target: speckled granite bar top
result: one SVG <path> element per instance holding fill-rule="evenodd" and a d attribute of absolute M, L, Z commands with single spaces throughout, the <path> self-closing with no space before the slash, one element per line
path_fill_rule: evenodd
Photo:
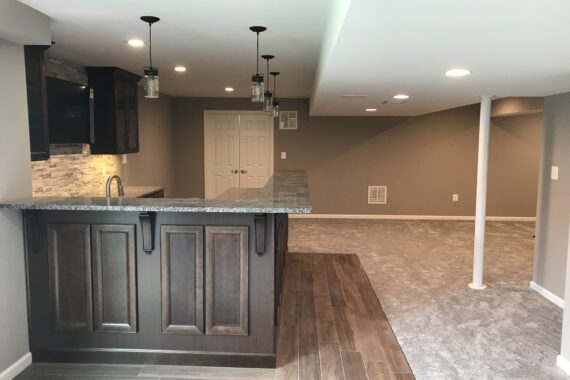
<path fill-rule="evenodd" d="M 124 189 L 125 197 L 134 198 L 144 197 L 145 196 L 156 192 L 165 190 L 165 187 L 153 186 L 125 186 Z M 91 191 L 79 194 L 80 197 L 105 197 L 105 189 L 100 190 L 102 191 L 96 192 L 91 192 Z M 112 190 L 112 194 L 117 194 L 117 188 L 116 183 L 113 183 Z"/>
<path fill-rule="evenodd" d="M 34 210 L 65 210 L 88 211 L 145 211 L 168 212 L 242 213 L 278 213 L 301 214 L 310 213 L 312 209 L 310 201 L 307 179 L 304 171 L 276 171 L 264 187 L 257 189 L 231 189 L 213 199 L 187 198 L 162 198 L 102 197 L 36 197 L 4 202 L 0 202 L 0 208 L 10 208 Z"/>

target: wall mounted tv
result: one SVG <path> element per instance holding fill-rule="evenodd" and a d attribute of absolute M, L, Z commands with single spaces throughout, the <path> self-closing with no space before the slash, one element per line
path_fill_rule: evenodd
<path fill-rule="evenodd" d="M 49 140 L 50 144 L 60 144 L 79 143 L 86 144 L 93 143 L 93 94 L 87 86 L 48 76 L 46 80 L 48 116 Z"/>

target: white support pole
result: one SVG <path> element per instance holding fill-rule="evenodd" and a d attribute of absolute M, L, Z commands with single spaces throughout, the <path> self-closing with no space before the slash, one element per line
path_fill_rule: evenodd
<path fill-rule="evenodd" d="M 488 166 L 488 154 L 491 113 L 491 96 L 486 95 L 481 97 L 480 113 L 479 132 L 478 158 L 477 177 L 476 210 L 474 244 L 473 275 L 472 283 L 468 284 L 470 288 L 479 290 L 487 288 L 483 281 L 483 266 L 484 258 L 485 236 L 486 206 Z"/>

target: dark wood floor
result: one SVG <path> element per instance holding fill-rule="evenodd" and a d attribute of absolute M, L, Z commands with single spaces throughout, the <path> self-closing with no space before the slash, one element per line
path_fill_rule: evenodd
<path fill-rule="evenodd" d="M 315 379 L 345 379 L 349 380 L 368 379 L 415 379 L 356 255 L 309 254 L 291 253 L 288 258 L 285 277 L 284 298 L 278 346 L 278 369 L 245 369 L 235 368 L 132 365 L 33 364 L 16 379 L 54 379 L 58 380 L 77 379 L 101 380 L 142 378 L 149 379 L 288 379 L 310 380 Z"/>
<path fill-rule="evenodd" d="M 277 379 L 397 379 L 414 379 L 413 375 L 363 269 L 356 255 L 294 254 L 290 254 L 286 271 L 284 299 L 279 344 Z"/>

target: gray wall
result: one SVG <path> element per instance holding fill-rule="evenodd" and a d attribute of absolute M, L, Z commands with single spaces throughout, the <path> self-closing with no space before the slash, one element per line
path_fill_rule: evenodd
<path fill-rule="evenodd" d="M 537 212 L 537 221 L 533 280 L 538 284 L 558 296 L 564 299 L 564 292 L 566 260 L 568 252 L 568 243 L 570 211 L 570 93 L 550 96 L 545 99 L 544 110 L 543 148 L 540 167 L 539 194 L 539 200 Z M 559 180 L 555 181 L 550 179 L 550 170 L 553 165 L 559 166 Z"/>
<path fill-rule="evenodd" d="M 173 145 L 174 139 L 173 116 L 173 98 L 163 94 L 157 99 L 144 99 L 143 89 L 139 88 L 138 94 L 139 110 L 139 153 L 128 155 L 127 164 L 122 165 L 122 173 L 125 184 L 130 186 L 139 185 L 147 185 L 166 186 L 166 196 L 174 196 L 174 154 Z"/>
<path fill-rule="evenodd" d="M 348 214 L 468 215 L 474 215 L 479 106 L 475 105 L 411 118 L 383 117 L 309 117 L 307 99 L 281 99 L 282 110 L 299 110 L 299 129 L 295 131 L 275 130 L 275 169 L 302 169 L 307 170 L 315 213 Z M 542 120 L 540 114 L 522 116 L 495 118 L 491 132 L 488 214 L 498 216 L 534 216 L 536 209 L 536 191 Z M 202 197 L 204 192 L 203 110 L 258 110 L 259 106 L 245 99 L 198 98 L 174 98 L 176 197 Z M 366 197 L 368 184 L 388 185 L 388 205 L 368 205 Z M 452 193 L 459 193 L 460 202 L 452 202 Z M 280 160 L 281 151 L 287 151 L 287 160 Z"/>
<path fill-rule="evenodd" d="M 22 197 L 31 196 L 31 173 L 26 90 L 23 47 L 0 39 L 0 61 L 2 65 L 0 72 L 0 82 L 2 86 L 0 93 L 0 132 L 2 136 L 0 140 L 0 201 Z M 0 373 L 28 352 L 27 314 L 22 222 L 20 213 L 13 210 L 0 210 L 0 337 Z"/>

